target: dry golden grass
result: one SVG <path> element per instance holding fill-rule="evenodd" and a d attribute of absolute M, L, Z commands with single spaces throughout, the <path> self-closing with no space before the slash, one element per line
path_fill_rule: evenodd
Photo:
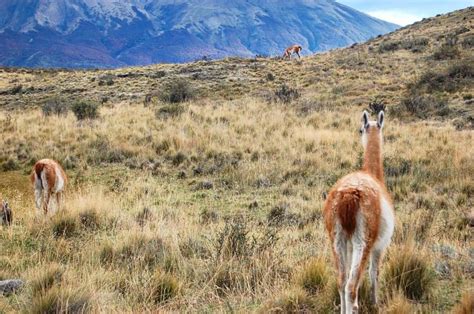
<path fill-rule="evenodd" d="M 449 61 L 435 62 L 428 58 L 436 47 L 433 43 L 421 54 L 402 49 L 381 54 L 368 48 L 378 46 L 382 38 L 363 45 L 306 58 L 301 63 L 266 59 L 254 61 L 237 59 L 182 65 L 167 65 L 94 72 L 35 71 L 23 70 L 0 72 L 0 80 L 26 88 L 34 86 L 35 92 L 0 96 L 7 106 L 0 113 L 0 191 L 14 209 L 14 225 L 0 230 L 0 278 L 25 278 L 28 287 L 16 296 L 0 299 L 0 312 L 37 311 L 44 309 L 66 309 L 70 304 L 95 312 L 183 311 L 187 312 L 334 311 L 337 305 L 333 266 L 322 221 L 323 194 L 343 175 L 360 167 L 362 154 L 358 133 L 361 112 L 375 95 L 384 95 L 388 108 L 384 133 L 384 161 L 387 185 L 394 198 L 397 222 L 394 238 L 382 268 L 398 267 L 399 248 L 411 243 L 422 250 L 423 265 L 435 271 L 436 285 L 431 285 L 429 297 L 410 303 L 392 290 L 389 282 L 382 280 L 381 308 L 393 311 L 447 312 L 453 308 L 462 291 L 472 286 L 472 231 L 465 217 L 474 205 L 474 151 L 472 130 L 456 128 L 450 118 L 406 119 L 391 112 L 406 91 L 405 84 L 430 68 L 445 68 Z M 70 178 L 64 211 L 46 218 L 35 212 L 28 174 L 34 161 L 44 157 L 54 158 L 63 164 Z M 100 100 L 102 96 L 110 97 L 100 108 L 99 119 L 77 122 L 73 114 L 44 117 L 35 104 L 55 93 Z M 162 83 L 177 77 L 190 77 L 193 69 L 202 74 L 192 81 L 199 91 L 196 99 L 183 104 L 172 116 L 157 116 L 156 112 L 168 105 L 155 100 L 144 106 L 144 94 L 157 89 Z M 471 9 L 457 14 L 415 25 L 416 31 L 433 41 L 439 22 L 452 23 L 445 33 L 466 23 L 462 17 L 473 15 Z M 277 88 L 283 82 L 299 89 L 302 97 L 288 103 L 268 102 L 264 94 Z M 473 84 L 470 80 L 467 86 L 444 95 L 452 108 L 464 104 L 462 98 Z M 129 77 L 116 77 L 112 86 L 98 85 L 97 78 L 108 73 L 116 75 L 130 73 Z M 162 70 L 168 71 L 162 79 L 148 76 Z M 463 50 L 460 58 L 470 58 L 473 50 Z M 264 80 L 269 71 L 275 75 L 275 81 Z M 403 37 L 402 32 L 389 35 L 391 40 Z M 418 257 L 417 250 L 409 250 L 408 257 Z M 72 88 L 85 88 L 81 91 L 64 91 Z M 6 110 L 22 104 L 21 109 Z"/>

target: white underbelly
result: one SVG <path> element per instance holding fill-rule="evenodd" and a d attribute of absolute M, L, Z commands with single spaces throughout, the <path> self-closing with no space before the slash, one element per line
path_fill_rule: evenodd
<path fill-rule="evenodd" d="M 395 221 L 392 205 L 383 197 L 381 197 L 381 219 L 380 223 L 379 234 L 376 242 L 375 243 L 375 248 L 378 250 L 383 250 L 390 244 L 394 229 Z"/>
<path fill-rule="evenodd" d="M 57 168 L 55 168 L 56 182 L 54 189 L 55 194 L 56 193 L 62 191 L 63 191 L 64 187 L 64 179 L 59 169 Z"/>

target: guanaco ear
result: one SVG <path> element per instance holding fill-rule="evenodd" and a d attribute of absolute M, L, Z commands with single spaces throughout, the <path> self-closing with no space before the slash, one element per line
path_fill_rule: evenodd
<path fill-rule="evenodd" d="M 378 115 L 377 124 L 380 129 L 382 129 L 384 124 L 384 111 L 380 111 Z"/>
<path fill-rule="evenodd" d="M 367 129 L 369 125 L 369 114 L 365 109 L 362 116 L 362 124 L 363 128 Z"/>

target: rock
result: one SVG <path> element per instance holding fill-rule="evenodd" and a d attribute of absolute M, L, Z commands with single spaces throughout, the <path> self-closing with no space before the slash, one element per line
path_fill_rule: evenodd
<path fill-rule="evenodd" d="M 10 280 L 6 280 L 0 281 L 0 295 L 8 296 L 14 293 L 22 288 L 24 284 L 24 281 L 20 279 L 8 279 Z"/>

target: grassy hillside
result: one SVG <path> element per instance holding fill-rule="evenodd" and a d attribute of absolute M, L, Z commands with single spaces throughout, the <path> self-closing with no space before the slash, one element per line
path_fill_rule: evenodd
<path fill-rule="evenodd" d="M 234 59 L 101 71 L 78 71 L 3 69 L 0 73 L 0 194 L 9 200 L 16 218 L 13 227 L 0 229 L 0 278 L 24 278 L 28 284 L 18 296 L 0 297 L 0 312 L 43 312 L 50 310 L 109 312 L 172 311 L 211 312 L 333 312 L 338 306 L 334 269 L 322 221 L 324 195 L 340 176 L 361 167 L 362 149 L 358 135 L 361 111 L 367 107 L 374 112 L 383 107 L 387 110 L 384 149 L 386 182 L 395 202 L 397 224 L 393 242 L 383 263 L 380 290 L 382 312 L 449 312 L 461 301 L 469 310 L 473 301 L 472 209 L 474 205 L 473 88 L 474 9 L 470 8 L 423 21 L 360 45 L 291 61 L 260 58 L 250 60 Z M 34 161 L 46 156 L 61 161 L 71 179 L 64 211 L 47 219 L 35 212 L 28 174 Z M 73 113 L 45 116 L 46 108 L 67 108 L 79 101 L 99 102 L 98 118 L 78 122 Z M 371 312 L 365 287 L 360 300 L 364 312 Z M 191 99 L 176 104 L 165 101 L 184 94 Z"/>

